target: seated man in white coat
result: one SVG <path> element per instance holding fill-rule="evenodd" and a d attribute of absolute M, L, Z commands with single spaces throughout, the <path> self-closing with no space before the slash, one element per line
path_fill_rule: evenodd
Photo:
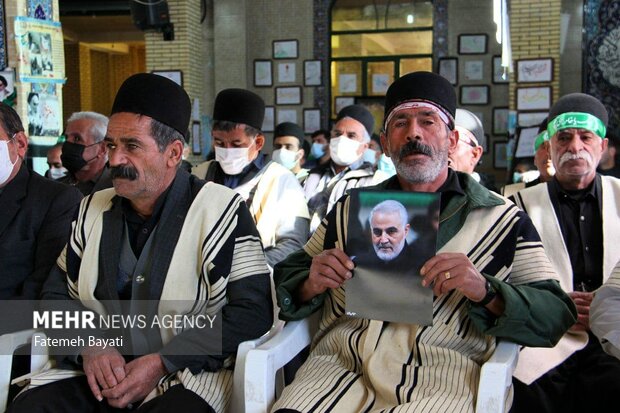
<path fill-rule="evenodd" d="M 553 349 L 526 348 L 521 351 L 515 375 L 515 391 L 514 412 L 602 412 L 615 403 L 620 390 L 620 361 L 605 353 L 589 327 L 589 311 L 594 291 L 606 282 L 620 257 L 620 224 L 618 204 L 620 200 L 620 180 L 597 174 L 596 168 L 608 143 L 605 137 L 608 120 L 607 110 L 599 100 L 587 94 L 573 93 L 560 98 L 551 108 L 547 128 L 552 159 L 556 172 L 552 180 L 517 192 L 514 196 L 516 203 L 530 216 L 540 235 L 549 259 L 560 277 L 561 286 L 571 297 L 578 311 L 578 321 Z"/>
<path fill-rule="evenodd" d="M 268 156 L 260 153 L 266 140 L 261 130 L 265 108 L 263 99 L 252 92 L 241 89 L 225 89 L 217 95 L 214 107 L 212 134 L 215 151 L 215 161 L 204 162 L 193 169 L 192 173 L 202 179 L 224 185 L 239 193 L 246 201 L 261 236 L 268 263 L 271 267 L 302 246 L 308 238 L 309 214 L 302 189 L 293 173 L 278 163 L 268 160 Z"/>
<path fill-rule="evenodd" d="M 606 283 L 601 286 L 596 292 L 590 308 L 590 326 L 592 331 L 598 338 L 603 348 L 607 353 L 620 359 L 620 263 L 619 261 Z"/>

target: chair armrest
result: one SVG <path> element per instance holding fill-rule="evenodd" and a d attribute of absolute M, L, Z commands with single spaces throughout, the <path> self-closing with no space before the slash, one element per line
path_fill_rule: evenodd
<path fill-rule="evenodd" d="M 275 400 L 275 377 L 276 371 L 285 365 L 310 344 L 314 332 L 312 319 L 305 319 L 287 323 L 282 330 L 272 338 L 247 353 L 245 361 L 245 397 L 246 413 L 260 413 L 269 411 Z"/>
<path fill-rule="evenodd" d="M 245 412 L 244 400 L 245 386 L 245 368 L 247 354 L 250 350 L 254 349 L 272 338 L 282 331 L 284 327 L 284 321 L 278 320 L 267 333 L 256 339 L 246 341 L 239 344 L 237 352 L 233 377 L 233 391 L 228 412 L 241 413 Z"/>
<path fill-rule="evenodd" d="M 506 396 L 512 384 L 512 376 L 518 360 L 519 346 L 515 343 L 499 340 L 495 350 L 491 357 L 483 365 L 481 371 L 477 397 L 476 409 L 476 413 L 505 413 L 505 408 Z"/>
<path fill-rule="evenodd" d="M 13 358 L 13 354 L 18 347 L 25 345 L 31 342 L 33 334 L 35 334 L 37 330 L 32 329 L 5 334 L 0 336 L 0 409 L 4 410 L 7 405 Z"/>

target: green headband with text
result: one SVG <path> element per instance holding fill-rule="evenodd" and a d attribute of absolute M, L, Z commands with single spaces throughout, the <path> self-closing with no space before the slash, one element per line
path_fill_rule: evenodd
<path fill-rule="evenodd" d="M 550 137 L 559 131 L 565 129 L 585 129 L 594 133 L 603 139 L 606 134 L 606 128 L 603 122 L 598 118 L 588 113 L 576 112 L 567 112 L 556 117 L 548 123 L 547 130 Z"/>
<path fill-rule="evenodd" d="M 547 131 L 546 130 L 537 135 L 534 144 L 535 153 L 538 149 L 542 144 L 544 142 L 549 140 L 549 135 Z"/>

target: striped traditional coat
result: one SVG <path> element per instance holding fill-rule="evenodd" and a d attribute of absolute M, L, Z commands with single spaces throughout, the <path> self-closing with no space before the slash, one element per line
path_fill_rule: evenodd
<path fill-rule="evenodd" d="M 574 321 L 575 311 L 568 297 L 561 290 L 535 230 L 527 216 L 511 203 L 485 189 L 466 175 L 450 172 L 449 179 L 458 179 L 465 194 L 454 195 L 442 209 L 438 240 L 439 252 L 463 252 L 502 295 L 506 305 L 504 314 L 497 319 L 484 308 L 472 306 L 457 290 L 435 298 L 433 305 L 433 326 L 423 326 L 354 318 L 344 314 L 345 286 L 328 292 L 304 304 L 295 302 L 296 287 L 307 278 L 312 257 L 329 248 L 346 246 L 349 198 L 339 202 L 304 248 L 276 266 L 274 274 L 282 319 L 301 319 L 316 309 L 322 308 L 320 328 L 314 339 L 311 354 L 272 410 L 290 408 L 305 412 L 470 412 L 474 409 L 480 366 L 494 350 L 496 336 L 531 345 L 552 346 Z M 380 185 L 381 189 L 401 189 L 395 176 Z"/>
<path fill-rule="evenodd" d="M 144 275 L 150 277 L 149 300 L 159 300 L 159 315 L 174 314 L 214 314 L 219 311 L 223 319 L 221 355 L 208 354 L 208 340 L 201 336 L 209 331 L 165 329 L 160 330 L 163 346 L 159 352 L 167 366 L 172 365 L 178 369 L 161 381 L 147 399 L 157 396 L 175 384 L 181 384 L 203 398 L 218 412 L 225 412 L 232 390 L 232 370 L 225 368 L 231 366 L 239 343 L 259 337 L 273 325 L 270 275 L 257 230 L 242 198 L 224 186 L 199 180 L 180 169 L 169 190 L 156 229 L 151 236 L 155 237 L 151 249 L 152 261 L 150 271 Z M 83 200 L 68 245 L 58 259 L 56 270 L 52 272 L 43 292 L 43 299 L 72 299 L 99 313 L 106 314 L 118 299 L 117 280 L 121 241 L 125 225 L 120 199 L 112 188 L 92 194 Z M 48 371 L 32 380 L 33 385 L 73 374 L 61 371 Z M 196 350 L 196 343 L 205 343 L 204 353 Z"/>

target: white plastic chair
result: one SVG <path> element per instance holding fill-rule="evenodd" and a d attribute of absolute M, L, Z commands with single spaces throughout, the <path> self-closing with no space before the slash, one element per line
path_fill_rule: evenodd
<path fill-rule="evenodd" d="M 8 396 L 10 384 L 10 379 L 12 368 L 13 354 L 18 347 L 32 343 L 35 336 L 45 337 L 44 333 L 36 330 L 30 329 L 0 336 L 0 407 L 1 411 L 5 412 L 8 402 Z M 238 347 L 235 369 L 233 375 L 233 390 L 230 404 L 228 410 L 231 413 L 241 413 L 245 412 L 245 406 L 243 398 L 244 392 L 245 376 L 243 367 L 245 363 L 246 356 L 249 351 L 256 348 L 270 339 L 276 336 L 283 328 L 284 322 L 278 320 L 269 331 L 259 338 L 243 342 Z M 41 348 L 37 347 L 35 351 L 31 348 L 31 372 L 41 371 L 50 360 L 49 353 L 41 353 Z"/>
<path fill-rule="evenodd" d="M 38 330 L 30 329 L 7 334 L 0 335 L 0 410 L 5 411 L 7 406 L 9 389 L 10 385 L 13 359 L 13 354 L 17 348 L 32 343 L 34 337 L 37 335 L 45 337 L 45 334 Z M 35 352 L 31 351 L 30 364 L 31 371 L 37 371 L 42 369 L 49 360 L 49 354 L 43 350 L 39 349 Z"/>
<path fill-rule="evenodd" d="M 280 333 L 256 348 L 249 351 L 245 357 L 245 413 L 267 413 L 283 389 L 283 380 L 277 380 L 276 374 L 303 349 L 309 345 L 317 326 L 317 318 L 288 322 Z M 492 356 L 482 367 L 477 397 L 476 413 L 505 413 L 506 397 L 512 383 L 512 375 L 518 359 L 519 345 L 506 341 L 499 341 Z"/>

